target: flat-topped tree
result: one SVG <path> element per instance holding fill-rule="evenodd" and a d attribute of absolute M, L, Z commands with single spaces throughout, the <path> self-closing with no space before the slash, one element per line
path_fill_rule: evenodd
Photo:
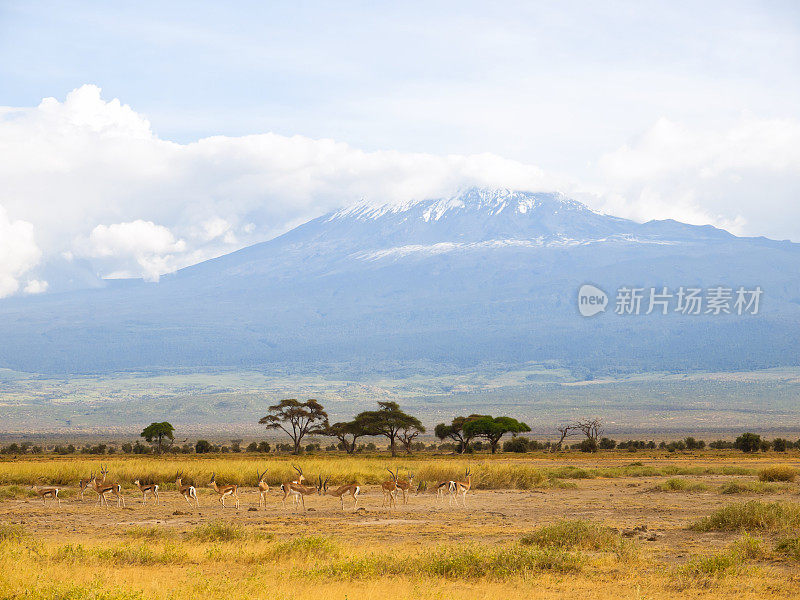
<path fill-rule="evenodd" d="M 340 442 L 344 450 L 349 454 L 353 454 L 355 450 L 357 439 L 368 434 L 364 427 L 364 423 L 358 417 L 352 421 L 344 422 L 339 422 L 329 425 L 321 434 L 337 438 Z"/>
<path fill-rule="evenodd" d="M 473 436 L 465 434 L 463 428 L 465 423 L 471 420 L 482 417 L 482 415 L 473 414 L 467 417 L 455 417 L 450 425 L 443 423 L 438 424 L 435 428 L 434 432 L 437 438 L 441 440 L 450 439 L 456 443 L 456 451 L 460 453 L 466 451 Z"/>
<path fill-rule="evenodd" d="M 168 422 L 153 422 L 141 432 L 140 436 L 146 439 L 148 443 L 155 443 L 155 448 L 156 452 L 161 453 L 173 443 L 174 439 L 174 427 Z M 165 440 L 169 440 L 169 443 L 165 445 Z"/>
<path fill-rule="evenodd" d="M 314 399 L 310 399 L 305 402 L 300 402 L 295 399 L 284 399 L 277 404 L 269 407 L 268 414 L 259 420 L 260 424 L 265 425 L 267 429 L 280 429 L 289 435 L 293 443 L 293 454 L 299 454 L 302 440 L 305 435 L 323 433 L 328 426 L 328 416 L 323 406 Z"/>
<path fill-rule="evenodd" d="M 389 439 L 392 457 L 396 456 L 396 441 L 402 432 L 416 430 L 424 432 L 424 428 L 417 418 L 402 411 L 395 401 L 378 402 L 379 410 L 373 411 L 366 411 L 359 414 L 355 419 L 361 422 L 367 435 L 382 435 Z"/>
<path fill-rule="evenodd" d="M 473 417 L 465 423 L 463 427 L 465 436 L 485 438 L 490 445 L 492 454 L 496 452 L 500 439 L 507 433 L 515 433 L 530 432 L 530 427 L 526 424 L 510 417 L 492 417 L 487 415 Z"/>

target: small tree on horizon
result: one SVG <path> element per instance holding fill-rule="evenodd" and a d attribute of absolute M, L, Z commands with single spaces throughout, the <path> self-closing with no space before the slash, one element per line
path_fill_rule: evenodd
<path fill-rule="evenodd" d="M 469 435 L 465 435 L 464 430 L 464 424 L 470 420 L 481 417 L 481 415 L 473 414 L 467 417 L 455 417 L 452 421 L 450 425 L 443 423 L 436 425 L 434 432 L 437 438 L 443 441 L 447 439 L 453 440 L 456 445 L 456 452 L 461 453 L 466 452 L 473 437 Z"/>
<path fill-rule="evenodd" d="M 155 444 L 155 451 L 160 454 L 166 449 L 170 447 L 174 441 L 174 427 L 168 422 L 153 422 L 141 432 L 140 437 L 143 437 L 148 443 Z M 169 439 L 169 444 L 165 446 L 164 441 Z"/>
<path fill-rule="evenodd" d="M 300 402 L 295 399 L 284 399 L 277 404 L 269 407 L 268 414 L 259 420 L 260 424 L 265 425 L 267 429 L 280 429 L 289 435 L 292 440 L 294 454 L 300 453 L 302 439 L 305 435 L 323 433 L 328 426 L 328 416 L 323 407 L 316 399 L 310 399 L 305 402 Z"/>
<path fill-rule="evenodd" d="M 393 457 L 397 455 L 396 442 L 402 431 L 415 429 L 424 432 L 424 428 L 417 418 L 402 411 L 396 402 L 388 401 L 378 401 L 379 409 L 375 411 L 366 411 L 359 414 L 356 418 L 364 426 L 365 435 L 381 435 L 387 437 L 390 443 L 390 450 Z"/>
<path fill-rule="evenodd" d="M 492 454 L 496 453 L 500 439 L 507 433 L 521 433 L 530 431 L 530 427 L 526 424 L 510 417 L 492 417 L 488 415 L 484 415 L 477 418 L 473 419 L 464 424 L 464 430 L 465 434 L 475 437 L 481 437 L 487 440 L 490 446 Z"/>
<path fill-rule="evenodd" d="M 363 420 L 356 417 L 353 421 L 343 422 L 338 422 L 328 426 L 321 434 L 333 437 L 338 439 L 346 453 L 351 454 L 355 452 L 357 444 L 356 443 L 358 438 L 367 435 L 364 425 Z"/>

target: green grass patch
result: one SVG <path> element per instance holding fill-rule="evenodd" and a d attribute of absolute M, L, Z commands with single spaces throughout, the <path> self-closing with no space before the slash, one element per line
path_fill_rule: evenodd
<path fill-rule="evenodd" d="M 754 500 L 749 502 L 731 504 L 715 511 L 710 515 L 699 520 L 691 525 L 690 529 L 697 531 L 766 530 L 776 530 L 800 526 L 800 504 L 794 503 L 766 503 Z"/>
<path fill-rule="evenodd" d="M 457 580 L 493 579 L 498 580 L 511 579 L 543 572 L 574 573 L 581 570 L 586 560 L 581 554 L 546 548 L 528 548 L 521 546 L 497 549 L 474 546 L 454 548 L 440 548 L 409 557 L 386 554 L 373 554 L 363 557 L 341 560 L 311 571 L 310 575 L 340 579 L 375 579 L 388 576 L 435 577 Z"/>
<path fill-rule="evenodd" d="M 248 532 L 243 527 L 220 521 L 215 521 L 204 525 L 200 525 L 193 529 L 188 535 L 191 538 L 206 542 L 227 542 L 245 539 L 249 537 Z"/>
<path fill-rule="evenodd" d="M 23 540 L 26 534 L 23 526 L 21 525 L 4 523 L 0 523 L 0 542 L 7 541 L 14 542 L 18 542 Z"/>
<path fill-rule="evenodd" d="M 759 470 L 758 476 L 760 481 L 765 482 L 793 482 L 797 476 L 797 471 L 792 466 L 785 465 L 766 467 Z"/>
<path fill-rule="evenodd" d="M 655 490 L 667 492 L 700 492 L 705 491 L 708 489 L 707 485 L 701 482 L 692 481 L 684 478 L 677 478 L 673 477 L 666 480 L 655 487 Z"/>
<path fill-rule="evenodd" d="M 523 536 L 519 542 L 524 546 L 537 546 L 541 548 L 550 548 L 566 550 L 593 550 L 598 551 L 613 550 L 619 545 L 620 537 L 609 528 L 588 521 L 578 520 L 565 520 L 543 527 L 529 534 Z"/>
<path fill-rule="evenodd" d="M 800 561 L 800 536 L 795 535 L 780 539 L 776 544 L 775 549 L 777 553 L 799 561 Z"/>

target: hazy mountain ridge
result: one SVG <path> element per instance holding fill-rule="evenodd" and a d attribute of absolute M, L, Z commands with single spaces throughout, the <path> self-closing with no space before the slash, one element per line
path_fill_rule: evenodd
<path fill-rule="evenodd" d="M 152 367 L 251 366 L 292 363 L 309 372 L 318 363 L 349 362 L 368 372 L 388 363 L 426 361 L 457 369 L 467 365 L 554 361 L 585 372 L 615 370 L 753 369 L 797 363 L 800 350 L 800 245 L 757 238 L 739 238 L 717 228 L 662 221 L 640 223 L 597 213 L 562 195 L 473 189 L 456 196 L 397 205 L 360 204 L 315 219 L 279 237 L 162 277 L 161 283 L 118 282 L 100 290 L 88 290 L 33 299 L 0 302 L 0 365 L 22 370 L 89 372 Z M 608 313 L 586 320 L 576 313 L 576 289 L 589 281 L 612 293 L 620 286 L 761 286 L 765 293 L 759 316 L 690 317 L 677 314 L 621 317 Z"/>

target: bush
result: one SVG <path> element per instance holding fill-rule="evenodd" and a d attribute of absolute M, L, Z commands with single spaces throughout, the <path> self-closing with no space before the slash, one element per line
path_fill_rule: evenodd
<path fill-rule="evenodd" d="M 616 548 L 621 538 L 609 528 L 588 521 L 576 520 L 574 521 L 562 521 L 541 528 L 530 534 L 523 536 L 520 540 L 521 544 L 527 546 L 533 545 L 545 548 L 556 548 L 564 550 L 610 550 Z"/>
<path fill-rule="evenodd" d="M 615 440 L 605 437 L 603 437 L 600 441 L 598 445 L 599 449 L 606 450 L 613 450 L 617 446 L 617 442 Z"/>
<path fill-rule="evenodd" d="M 190 537 L 206 542 L 231 541 L 247 538 L 247 532 L 240 526 L 220 521 L 216 521 L 204 525 L 200 525 L 190 532 Z"/>
<path fill-rule="evenodd" d="M 755 452 L 759 450 L 761 445 L 761 437 L 756 434 L 748 432 L 737 437 L 734 443 L 734 447 L 746 453 Z"/>
<path fill-rule="evenodd" d="M 524 453 L 528 451 L 529 443 L 527 438 L 521 437 L 514 437 L 503 444 L 503 451 L 505 452 Z"/>
<path fill-rule="evenodd" d="M 212 452 L 213 447 L 212 447 L 211 443 L 206 440 L 198 440 L 195 446 L 195 452 L 198 454 L 202 454 Z"/>
<path fill-rule="evenodd" d="M 800 504 L 775 502 L 771 503 L 765 503 L 758 501 L 750 501 L 743 503 L 731 504 L 717 510 L 710 515 L 694 523 L 690 528 L 696 531 L 730 531 L 754 529 L 771 530 L 796 527 L 800 526 Z"/>
<path fill-rule="evenodd" d="M 717 440 L 710 443 L 709 447 L 713 449 L 733 449 L 736 447 L 734 442 L 727 441 L 723 440 Z"/>
<path fill-rule="evenodd" d="M 762 468 L 759 472 L 759 480 L 765 482 L 773 482 L 778 481 L 789 482 L 793 482 L 797 475 L 797 471 L 790 466 L 785 465 Z"/>
<path fill-rule="evenodd" d="M 597 441 L 593 438 L 586 438 L 580 443 L 578 448 L 582 452 L 587 452 L 585 453 L 594 452 L 598 452 L 598 445 Z"/>
<path fill-rule="evenodd" d="M 789 446 L 790 442 L 782 438 L 777 438 L 773 440 L 772 445 L 773 449 L 777 452 L 786 452 L 788 446 Z"/>

